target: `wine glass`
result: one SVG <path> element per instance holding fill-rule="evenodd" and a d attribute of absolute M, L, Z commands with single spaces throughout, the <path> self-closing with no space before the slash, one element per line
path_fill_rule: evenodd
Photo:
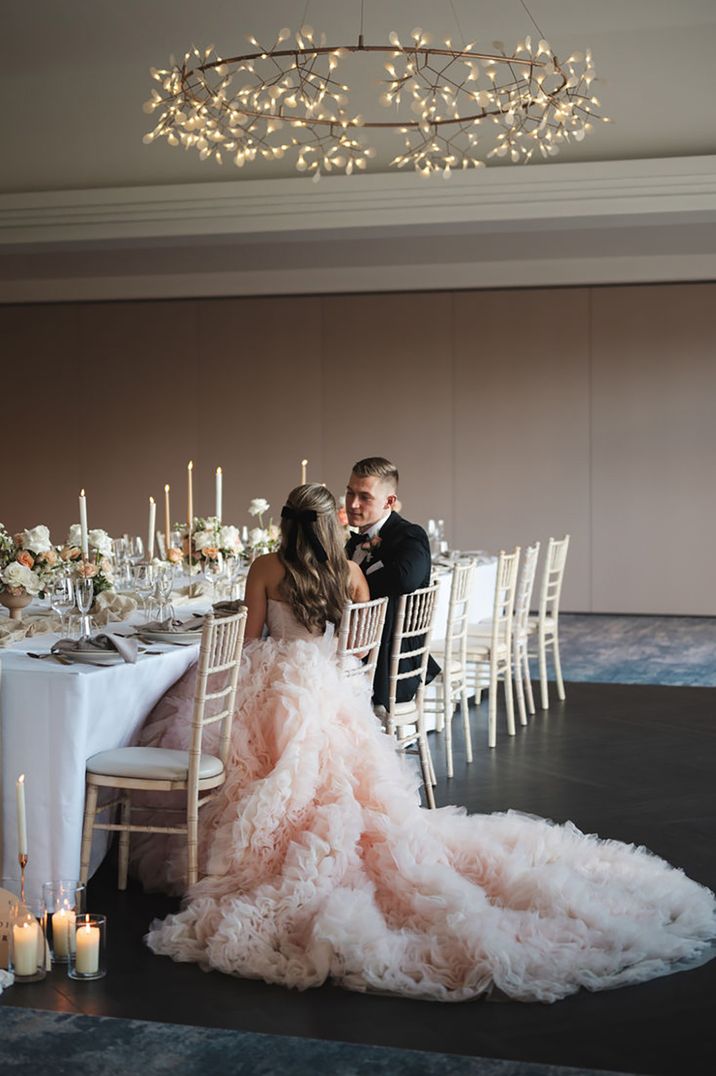
<path fill-rule="evenodd" d="M 233 599 L 240 596 L 238 592 L 240 582 L 245 574 L 243 563 L 239 555 L 227 556 L 225 561 L 227 585 L 228 584 L 229 598 Z"/>
<path fill-rule="evenodd" d="M 136 565 L 140 563 L 144 556 L 144 545 L 141 537 L 137 536 L 128 538 L 128 559 L 132 565 Z"/>
<path fill-rule="evenodd" d="M 88 578 L 81 576 L 74 581 L 74 588 L 75 602 L 81 618 L 80 625 L 80 640 L 85 640 L 89 638 L 91 633 L 91 621 L 89 615 L 94 599 L 94 586 L 92 578 Z"/>
<path fill-rule="evenodd" d="M 137 563 L 132 566 L 131 571 L 133 586 L 140 600 L 145 618 L 148 616 L 148 602 L 154 592 L 155 580 L 154 568 L 152 565 Z"/>
<path fill-rule="evenodd" d="M 216 590 L 217 584 L 221 582 L 226 578 L 224 557 L 218 550 L 214 555 L 205 557 L 202 568 L 205 579 L 212 584 L 212 601 L 216 600 Z"/>
<path fill-rule="evenodd" d="M 66 616 L 75 605 L 75 598 L 72 577 L 64 573 L 60 573 L 53 579 L 50 589 L 50 607 L 60 618 L 60 633 L 64 636 Z"/>
<path fill-rule="evenodd" d="M 173 616 L 172 606 L 168 604 L 172 593 L 174 577 L 173 565 L 167 565 L 161 567 L 156 573 L 156 594 L 159 605 L 159 618 L 161 622 L 169 616 Z"/>

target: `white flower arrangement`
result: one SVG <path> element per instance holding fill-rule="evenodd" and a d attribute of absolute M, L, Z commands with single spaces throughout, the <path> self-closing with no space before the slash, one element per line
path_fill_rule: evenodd
<path fill-rule="evenodd" d="M 252 517 L 258 517 L 259 526 L 251 529 L 248 535 L 248 552 L 251 559 L 257 556 L 274 551 L 280 546 L 280 529 L 270 518 L 268 525 L 264 527 L 263 516 L 270 507 L 269 502 L 262 498 L 256 498 L 251 501 L 248 511 Z"/>
<path fill-rule="evenodd" d="M 40 524 L 11 536 L 4 526 L 0 523 L 0 591 L 6 590 L 15 595 L 25 593 L 32 596 L 43 595 L 52 574 L 62 563 L 57 551 L 51 543 L 49 529 L 44 525 Z"/>
<path fill-rule="evenodd" d="M 226 557 L 234 557 L 240 555 L 244 550 L 244 545 L 241 539 L 239 529 L 232 525 L 224 525 L 216 516 L 210 517 L 195 517 L 192 522 L 191 538 L 192 542 L 192 557 L 194 561 L 214 557 L 218 551 Z M 174 528 L 181 533 L 183 539 L 188 539 L 189 527 L 185 524 Z"/>
<path fill-rule="evenodd" d="M 98 554 L 103 557 L 111 557 L 113 551 L 112 540 L 106 531 L 99 529 L 93 529 L 88 532 L 88 543 L 90 554 Z M 66 545 L 71 548 L 81 549 L 81 529 L 80 524 L 73 524 L 69 530 Z"/>

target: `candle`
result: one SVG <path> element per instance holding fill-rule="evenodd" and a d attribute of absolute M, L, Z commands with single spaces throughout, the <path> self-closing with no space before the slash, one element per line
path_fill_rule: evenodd
<path fill-rule="evenodd" d="M 192 528 L 194 512 L 193 509 L 193 461 L 190 460 L 187 466 L 187 522 L 190 532 Z"/>
<path fill-rule="evenodd" d="M 223 476 L 221 467 L 217 467 L 216 472 L 215 499 L 216 504 L 215 513 L 217 519 L 220 524 L 222 519 L 223 485 Z"/>
<path fill-rule="evenodd" d="M 26 976 L 35 975 L 38 969 L 38 955 L 40 936 L 40 928 L 36 921 L 29 919 L 13 926 L 14 970 L 17 975 Z"/>
<path fill-rule="evenodd" d="M 52 931 L 54 954 L 56 958 L 67 957 L 70 952 L 74 952 L 76 913 L 68 908 L 62 908 L 52 914 Z"/>
<path fill-rule="evenodd" d="M 154 556 L 155 533 L 156 519 L 156 504 L 153 497 L 149 496 L 149 503 L 148 533 L 147 540 L 147 560 L 151 561 Z"/>
<path fill-rule="evenodd" d="M 23 773 L 17 780 L 16 785 L 17 817 L 18 849 L 19 856 L 26 856 L 28 852 L 26 820 L 25 789 L 25 778 Z"/>
<path fill-rule="evenodd" d="M 87 509 L 86 498 L 84 489 L 82 489 L 79 496 L 79 507 L 81 535 L 81 549 L 83 558 L 87 559 L 89 554 L 88 539 Z"/>
<path fill-rule="evenodd" d="M 75 967 L 77 972 L 83 974 L 96 974 L 99 968 L 100 931 L 98 927 L 90 925 L 89 916 L 86 916 L 86 920 L 76 931 L 75 939 L 76 947 Z"/>
<path fill-rule="evenodd" d="M 301 459 L 301 484 L 306 484 L 307 478 L 307 469 L 308 459 Z"/>
<path fill-rule="evenodd" d="M 166 483 L 164 487 L 165 501 L 165 546 L 167 554 L 170 547 L 170 533 L 171 529 L 170 518 L 170 500 L 169 496 L 170 490 L 170 486 Z"/>

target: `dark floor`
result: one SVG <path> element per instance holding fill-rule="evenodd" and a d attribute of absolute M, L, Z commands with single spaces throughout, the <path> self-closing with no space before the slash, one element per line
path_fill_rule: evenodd
<path fill-rule="evenodd" d="M 515 1059 L 658 1076 L 697 1076 L 714 1071 L 716 960 L 692 971 L 601 994 L 582 993 L 550 1006 L 483 1002 L 444 1004 L 354 994 L 331 986 L 299 993 L 258 982 L 236 979 L 152 956 L 140 940 L 150 920 L 176 907 L 174 902 L 133 889 L 118 895 L 112 863 L 108 861 L 90 885 L 89 908 L 109 914 L 110 970 L 104 981 L 75 984 L 56 970 L 43 983 L 13 987 L 0 998 L 2 1004 L 248 1030 L 487 1057 Z M 461 753 L 456 760 L 456 777 L 449 783 L 439 776 L 443 760 L 437 746 L 433 749 L 439 778 L 438 803 L 464 803 L 470 811 L 497 811 L 512 808 L 562 821 L 568 818 L 587 831 L 646 845 L 703 883 L 716 889 L 716 798 L 713 791 L 716 756 L 716 689 L 568 684 L 568 701 L 536 716 L 513 740 L 501 735 L 496 751 L 488 751 L 484 714 L 478 718 L 476 762 L 468 768 Z"/>

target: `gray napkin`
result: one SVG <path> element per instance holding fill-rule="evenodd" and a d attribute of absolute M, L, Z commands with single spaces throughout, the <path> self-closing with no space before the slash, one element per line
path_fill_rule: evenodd
<path fill-rule="evenodd" d="M 71 652 L 85 652 L 89 654 L 116 651 L 126 663 L 136 663 L 138 655 L 138 642 L 134 639 L 116 635 L 100 634 L 89 640 L 85 639 L 80 641 L 66 639 L 62 639 L 53 645 L 50 652 L 60 654 Z"/>
<path fill-rule="evenodd" d="M 172 633 L 198 631 L 204 626 L 204 614 L 197 614 L 186 620 L 168 618 L 162 621 L 153 621 L 137 626 L 137 631 L 140 635 L 142 631 L 158 631 Z M 240 600 L 218 602 L 212 606 L 213 613 L 218 618 L 234 615 L 247 607 L 245 602 Z"/>

